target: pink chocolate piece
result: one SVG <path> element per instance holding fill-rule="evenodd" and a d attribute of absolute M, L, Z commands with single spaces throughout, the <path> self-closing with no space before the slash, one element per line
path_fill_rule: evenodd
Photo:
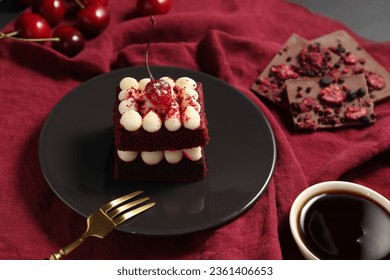
<path fill-rule="evenodd" d="M 283 45 L 280 50 L 266 67 L 253 84 L 251 88 L 254 92 L 287 109 L 288 107 L 288 102 L 285 90 L 284 80 L 279 78 L 277 74 L 272 76 L 271 68 L 280 65 L 285 65 L 285 70 L 291 70 L 299 65 L 298 60 L 298 56 L 303 47 L 307 44 L 307 40 L 303 38 L 296 34 L 293 34 Z"/>
<path fill-rule="evenodd" d="M 346 32 L 343 29 L 335 32 L 322 36 L 311 41 L 313 43 L 318 43 L 323 47 L 328 48 L 341 57 L 341 60 L 336 64 L 334 69 L 329 74 L 336 80 L 341 76 L 347 76 L 360 74 L 364 74 L 365 76 L 370 97 L 375 103 L 390 97 L 390 74 Z"/>
<path fill-rule="evenodd" d="M 333 81 L 326 76 L 322 78 L 306 78 L 286 81 L 286 86 L 289 103 L 295 129 L 300 130 L 313 130 L 346 126 L 353 126 L 368 125 L 374 123 L 376 119 L 374 111 L 374 105 L 369 95 L 365 77 L 362 75 L 357 75 L 344 77 L 337 82 Z"/>
<path fill-rule="evenodd" d="M 336 62 L 341 58 L 327 49 L 322 48 L 316 44 L 311 44 L 300 36 L 293 34 L 282 47 L 253 84 L 251 89 L 261 96 L 265 97 L 283 108 L 288 109 L 288 104 L 287 95 L 285 89 L 285 81 L 292 79 L 296 79 L 300 77 L 321 77 L 331 70 Z"/>

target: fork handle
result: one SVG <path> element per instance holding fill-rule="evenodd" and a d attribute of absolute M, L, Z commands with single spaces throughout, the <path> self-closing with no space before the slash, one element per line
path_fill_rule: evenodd
<path fill-rule="evenodd" d="M 75 249 L 85 241 L 88 236 L 85 234 L 84 234 L 81 236 L 73 242 L 68 245 L 60 250 L 59 252 L 51 254 L 49 258 L 49 260 L 60 260 L 63 256 L 67 256 L 68 255 Z"/>

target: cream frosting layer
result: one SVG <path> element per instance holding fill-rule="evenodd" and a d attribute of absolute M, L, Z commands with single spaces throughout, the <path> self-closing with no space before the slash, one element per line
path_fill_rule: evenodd
<path fill-rule="evenodd" d="M 186 77 L 181 77 L 175 81 L 169 77 L 160 78 L 167 81 L 171 88 L 172 94 L 172 100 L 168 107 L 156 106 L 150 102 L 144 92 L 146 84 L 152 81 L 148 78 L 144 78 L 139 81 L 131 77 L 125 77 L 120 81 L 119 86 L 121 90 L 118 95 L 120 102 L 118 108 L 121 115 L 120 123 L 127 131 L 135 131 L 142 127 L 147 131 L 152 133 L 160 130 L 164 125 L 168 131 L 175 131 L 179 129 L 183 126 L 187 129 L 194 130 L 200 126 L 201 122 L 200 112 L 202 108 L 198 101 L 199 95 L 196 90 L 197 84 L 193 79 Z"/>
<path fill-rule="evenodd" d="M 171 164 L 178 164 L 185 156 L 188 160 L 195 161 L 199 161 L 202 157 L 202 147 L 195 147 L 189 149 L 179 150 L 175 150 L 155 151 L 151 152 L 141 151 L 125 151 L 117 150 L 118 157 L 123 161 L 128 162 L 132 162 L 140 155 L 142 160 L 148 165 L 155 165 L 164 160 Z"/>

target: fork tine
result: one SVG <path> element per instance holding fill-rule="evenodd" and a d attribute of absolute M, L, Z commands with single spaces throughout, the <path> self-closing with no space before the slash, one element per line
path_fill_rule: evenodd
<path fill-rule="evenodd" d="M 129 219 L 147 210 L 152 207 L 157 203 L 153 202 L 152 202 L 147 204 L 130 211 L 127 212 L 122 215 L 120 215 L 113 219 L 114 222 L 117 226 Z"/>
<path fill-rule="evenodd" d="M 114 207 L 122 203 L 127 200 L 137 196 L 144 192 L 141 190 L 139 191 L 133 192 L 129 194 L 125 195 L 114 200 L 101 207 L 100 209 L 105 212 L 108 211 Z"/>
<path fill-rule="evenodd" d="M 106 213 L 107 215 L 108 216 L 113 219 L 114 218 L 118 215 L 125 212 L 127 210 L 144 202 L 150 199 L 149 197 L 144 197 L 128 203 L 121 206 L 117 208 L 111 210 Z"/>

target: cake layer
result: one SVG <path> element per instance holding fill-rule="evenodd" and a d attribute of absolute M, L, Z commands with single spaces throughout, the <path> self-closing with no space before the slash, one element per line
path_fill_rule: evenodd
<path fill-rule="evenodd" d="M 115 146 L 117 150 L 145 151 L 168 150 L 178 150 L 207 145 L 209 138 L 205 113 L 203 91 L 201 83 L 196 83 L 191 79 L 193 86 L 179 85 L 181 78 L 176 81 L 168 78 L 172 88 L 172 92 L 173 98 L 171 107 L 163 108 L 152 105 L 144 95 L 142 79 L 138 84 L 123 89 L 120 86 L 117 91 L 118 98 L 115 98 L 114 113 L 113 120 L 114 126 Z M 136 121 L 126 123 L 127 120 L 132 120 L 136 118 Z"/>
<path fill-rule="evenodd" d="M 149 165 L 144 162 L 140 156 L 139 156 L 134 160 L 130 162 L 126 162 L 120 159 L 117 153 L 115 153 L 114 172 L 114 178 L 118 180 L 137 181 L 171 182 L 188 182 L 201 180 L 205 178 L 207 171 L 204 155 L 202 151 L 202 156 L 199 160 L 195 161 L 190 160 L 185 157 L 179 162 L 175 164 L 170 163 L 164 159 L 157 164 L 153 165 Z"/>

